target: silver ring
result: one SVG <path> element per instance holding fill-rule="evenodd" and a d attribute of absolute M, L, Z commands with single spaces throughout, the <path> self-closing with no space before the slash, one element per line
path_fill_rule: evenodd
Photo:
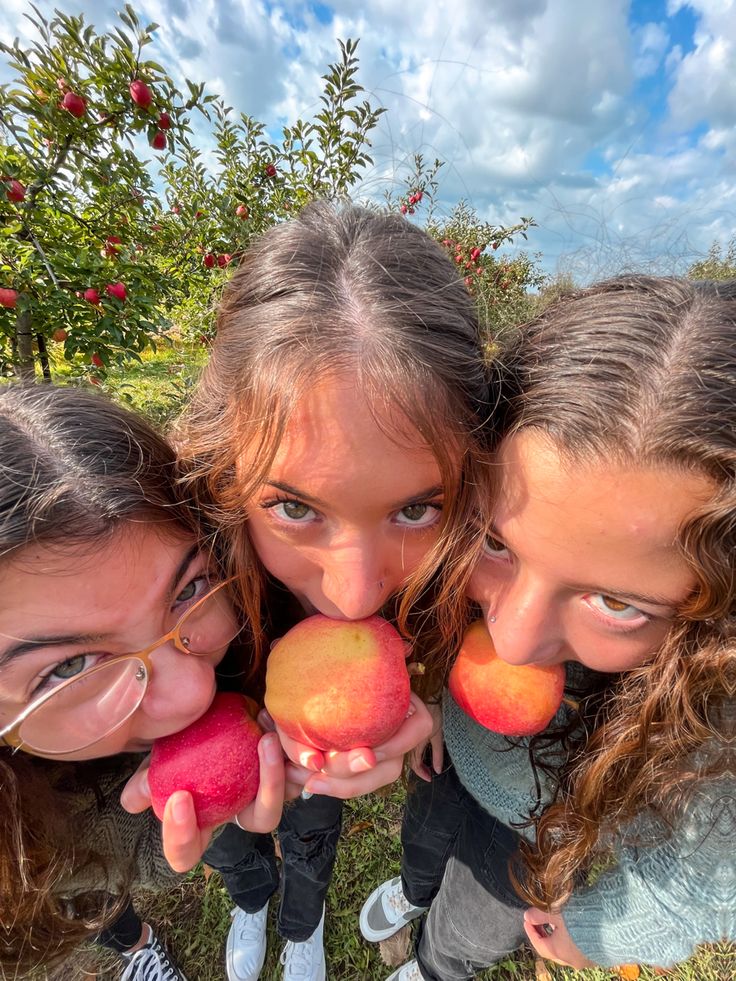
<path fill-rule="evenodd" d="M 240 830 L 245 831 L 249 830 L 241 825 L 237 815 L 235 815 L 234 818 L 234 822 Z"/>

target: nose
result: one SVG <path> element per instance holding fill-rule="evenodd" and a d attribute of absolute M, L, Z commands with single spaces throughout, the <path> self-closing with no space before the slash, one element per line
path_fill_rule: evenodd
<path fill-rule="evenodd" d="M 553 597 L 544 584 L 519 572 L 502 589 L 488 612 L 488 626 L 497 655 L 509 664 L 520 665 L 557 662 L 563 659 L 564 639 L 563 625 Z"/>
<path fill-rule="evenodd" d="M 328 558 L 323 567 L 322 582 L 322 592 L 330 604 L 346 619 L 362 619 L 375 614 L 382 606 L 394 589 L 394 585 L 390 582 L 380 546 L 370 540 L 358 539 L 330 549 Z"/>
<path fill-rule="evenodd" d="M 190 720 L 205 711 L 212 699 L 215 689 L 214 669 L 208 658 L 180 653 L 171 641 L 153 651 L 152 669 L 145 694 L 140 706 L 149 718 L 161 722 L 179 719 Z"/>

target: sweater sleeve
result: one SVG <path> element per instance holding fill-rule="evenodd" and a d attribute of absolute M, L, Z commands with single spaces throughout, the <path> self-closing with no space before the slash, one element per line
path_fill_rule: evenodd
<path fill-rule="evenodd" d="M 666 967 L 687 959 L 699 943 L 736 940 L 736 862 L 733 843 L 736 830 L 736 799 L 732 780 L 728 786 L 723 781 L 699 789 L 677 829 L 669 835 L 661 825 L 650 824 L 646 834 L 647 844 L 620 844 L 615 865 L 601 874 L 591 886 L 573 894 L 562 913 L 574 943 L 594 962 L 605 966 L 634 962 Z"/>

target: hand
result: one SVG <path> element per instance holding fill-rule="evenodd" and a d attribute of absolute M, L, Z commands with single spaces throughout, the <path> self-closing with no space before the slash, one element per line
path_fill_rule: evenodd
<path fill-rule="evenodd" d="M 561 914 L 553 914 L 533 907 L 526 910 L 524 916 L 524 927 L 530 942 L 538 954 L 543 958 L 579 970 L 597 966 L 590 961 L 574 943 L 565 925 Z M 548 934 L 544 928 L 545 924 L 552 928 L 552 933 Z"/>
<path fill-rule="evenodd" d="M 259 789 L 255 799 L 238 813 L 238 821 L 242 827 L 255 833 L 267 833 L 276 828 L 280 820 L 285 796 L 285 772 L 283 756 L 278 739 L 273 733 L 266 733 L 258 743 L 260 771 Z M 214 828 L 201 829 L 197 826 L 192 795 L 186 791 L 176 791 L 167 801 L 162 822 L 163 851 L 166 859 L 175 871 L 186 872 L 199 862 L 211 839 Z M 151 804 L 148 776 L 149 757 L 147 757 L 126 785 L 121 794 L 121 805 L 131 813 L 138 813 L 147 809 Z"/>
<path fill-rule="evenodd" d="M 409 763 L 412 770 L 422 779 L 429 782 L 431 778 L 431 773 L 427 765 L 423 762 L 427 745 L 431 745 L 432 768 L 437 775 L 442 771 L 444 752 L 442 724 L 442 709 L 440 703 L 433 702 L 425 705 L 432 717 L 433 726 L 429 737 L 419 744 L 410 752 Z"/>
<path fill-rule="evenodd" d="M 406 718 L 397 731 L 385 742 L 373 748 L 361 747 L 342 752 L 335 751 L 321 752 L 308 745 L 297 742 L 276 728 L 284 750 L 293 763 L 288 766 L 289 778 L 295 782 L 302 780 L 305 792 L 326 795 L 346 799 L 367 794 L 395 781 L 402 772 L 405 754 L 421 743 L 426 744 L 432 732 L 433 722 L 430 712 L 418 696 L 412 693 Z M 274 723 L 267 714 L 259 713 L 258 721 L 265 728 L 273 727 Z"/>

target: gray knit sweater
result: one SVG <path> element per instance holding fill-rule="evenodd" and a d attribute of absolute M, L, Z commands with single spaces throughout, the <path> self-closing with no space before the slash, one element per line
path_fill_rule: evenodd
<path fill-rule="evenodd" d="M 573 894 L 562 912 L 574 943 L 594 962 L 608 967 L 628 962 L 668 966 L 688 958 L 697 944 L 723 940 L 736 941 L 736 773 L 726 773 L 719 780 L 701 786 L 692 798 L 677 828 L 671 833 L 652 818 L 640 819 L 616 844 L 616 864 L 598 877 L 594 884 Z M 508 741 L 471 720 L 446 691 L 443 704 L 445 742 L 461 782 L 487 811 L 509 826 L 527 819 L 536 797 L 527 739 L 510 749 Z M 531 829 L 519 829 L 528 837 L 533 837 Z M 564 705 L 555 722 L 564 720 Z M 550 787 L 543 789 L 543 799 L 548 799 Z"/>

